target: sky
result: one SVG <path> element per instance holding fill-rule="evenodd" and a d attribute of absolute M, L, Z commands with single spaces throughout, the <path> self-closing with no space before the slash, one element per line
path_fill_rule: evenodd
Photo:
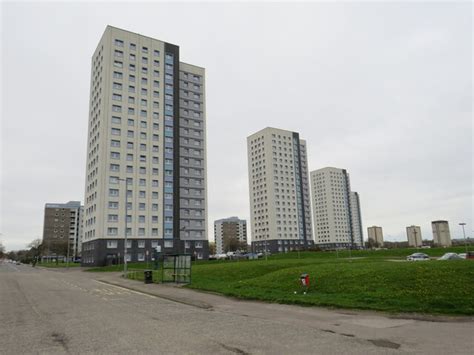
<path fill-rule="evenodd" d="M 224 3 L 117 3 L 55 2 L 23 3 L 2 2 L 1 7 L 1 152 L 0 239 L 8 250 L 24 248 L 31 240 L 42 237 L 45 203 L 84 200 L 86 148 L 91 57 L 107 24 L 179 45 L 181 61 L 206 67 L 209 236 L 213 240 L 213 220 L 233 216 L 249 219 L 249 207 L 246 136 L 268 126 L 299 132 L 307 142 L 310 171 L 329 166 L 348 169 L 352 188 L 360 194 L 363 228 L 373 225 L 383 226 L 385 240 L 406 240 L 406 225 L 420 225 L 423 239 L 432 239 L 431 220 L 448 219 L 453 239 L 463 237 L 459 222 L 466 222 L 466 236 L 473 237 L 472 3 L 468 2 L 414 2 Z"/>

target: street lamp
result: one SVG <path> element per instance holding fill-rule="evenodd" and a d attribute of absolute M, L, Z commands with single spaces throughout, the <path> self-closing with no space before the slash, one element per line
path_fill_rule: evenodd
<path fill-rule="evenodd" d="M 124 238 L 124 277 L 127 278 L 127 266 L 128 268 L 127 261 L 127 256 L 128 258 L 127 249 L 127 229 L 128 209 L 128 179 L 126 178 L 118 178 L 119 181 L 124 181 L 125 183 L 125 204 L 124 208 L 125 212 L 125 217 Z"/>
<path fill-rule="evenodd" d="M 467 255 L 468 250 L 466 249 L 468 249 L 467 246 L 467 242 L 465 232 L 465 227 L 463 227 L 467 224 L 463 222 L 462 222 L 458 224 L 462 226 L 463 234 L 465 242 L 465 250 Z"/>

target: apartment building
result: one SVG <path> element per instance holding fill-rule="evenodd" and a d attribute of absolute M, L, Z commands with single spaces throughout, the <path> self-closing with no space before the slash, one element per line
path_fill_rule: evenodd
<path fill-rule="evenodd" d="M 237 217 L 228 217 L 230 218 L 221 219 L 214 221 L 214 234 L 216 246 L 216 253 L 221 254 L 225 252 L 225 246 L 226 240 L 235 240 L 239 244 L 236 248 L 246 250 L 247 242 L 247 224 L 246 220 L 242 220 Z M 231 251 L 236 251 L 234 250 L 228 250 Z"/>
<path fill-rule="evenodd" d="M 206 132 L 205 95 L 205 69 L 180 61 L 180 48 L 176 45 L 113 27 L 108 25 L 92 57 L 92 61 L 85 192 L 83 265 L 101 265 L 119 262 L 124 259 L 124 239 L 127 234 L 127 261 L 144 261 L 158 245 L 163 253 L 191 253 L 198 258 L 208 258 L 207 219 Z"/>
<path fill-rule="evenodd" d="M 372 227 L 368 227 L 368 241 L 369 247 L 383 247 L 384 242 L 383 239 L 383 232 L 382 227 L 376 226 L 370 226 Z"/>
<path fill-rule="evenodd" d="M 421 228 L 418 226 L 411 225 L 413 226 L 410 226 L 406 227 L 408 246 L 413 247 L 421 247 L 422 245 L 422 241 Z"/>
<path fill-rule="evenodd" d="M 256 252 L 286 252 L 294 250 L 302 250 L 315 245 L 312 237 L 311 214 L 309 191 L 306 142 L 300 138 L 298 133 L 275 128 L 268 127 L 250 135 L 247 139 L 250 207 L 251 213 L 252 250 Z"/>
<path fill-rule="evenodd" d="M 450 232 L 449 225 L 448 221 L 442 220 L 438 220 L 436 221 L 432 221 L 432 225 L 433 239 L 434 245 L 437 246 L 448 247 L 452 245 Z"/>
<path fill-rule="evenodd" d="M 315 235 L 315 242 L 321 249 L 348 248 L 360 248 L 364 247 L 359 194 L 351 191 L 350 180 L 349 175 L 346 170 L 332 167 L 326 167 L 311 172 L 311 179 L 313 210 L 313 216 Z"/>
<path fill-rule="evenodd" d="M 43 242 L 44 250 L 43 255 L 47 257 L 56 256 L 66 257 L 69 254 L 71 260 L 77 260 L 81 255 L 82 230 L 83 218 L 83 207 L 79 201 L 70 201 L 66 203 L 49 203 L 45 204 L 43 234 Z"/>

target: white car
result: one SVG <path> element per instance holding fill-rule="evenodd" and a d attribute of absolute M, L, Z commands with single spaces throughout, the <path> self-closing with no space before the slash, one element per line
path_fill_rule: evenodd
<path fill-rule="evenodd" d="M 463 258 L 458 255 L 459 254 L 453 253 L 446 253 L 441 257 L 437 260 L 460 260 Z"/>
<path fill-rule="evenodd" d="M 425 261 L 430 260 L 430 258 L 427 254 L 421 253 L 415 253 L 408 256 L 406 257 L 407 261 Z"/>

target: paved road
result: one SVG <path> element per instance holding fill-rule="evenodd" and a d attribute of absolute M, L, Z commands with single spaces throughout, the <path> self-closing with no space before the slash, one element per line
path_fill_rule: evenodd
<path fill-rule="evenodd" d="M 23 265 L 0 264 L 0 354 L 76 354 L 80 353 L 123 354 L 138 353 L 197 354 L 360 354 L 447 353 L 468 354 L 472 347 L 473 324 L 469 322 L 441 323 L 391 319 L 384 321 L 379 317 L 288 306 L 268 305 L 252 302 L 238 302 L 215 296 L 208 296 L 208 300 L 216 299 L 216 306 L 211 308 L 198 307 L 175 302 L 97 281 L 97 274 L 85 273 L 78 270 L 61 271 L 38 269 Z M 419 345 L 413 332 L 423 333 L 423 344 Z M 431 342 L 425 339 L 432 328 Z M 444 332 L 444 340 L 438 338 L 439 332 Z M 392 333 L 396 335 L 391 338 L 386 335 Z M 355 330 L 350 333 L 345 333 L 348 329 Z M 193 291 L 187 291 L 191 296 Z"/>

